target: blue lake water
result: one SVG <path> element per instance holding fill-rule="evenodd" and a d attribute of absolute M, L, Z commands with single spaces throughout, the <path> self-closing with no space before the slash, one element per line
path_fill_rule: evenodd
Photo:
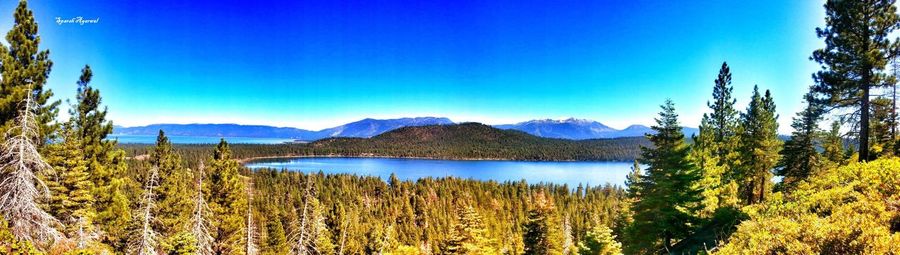
<path fill-rule="evenodd" d="M 345 173 L 369 176 L 378 176 L 386 181 L 393 172 L 402 180 L 414 180 L 426 177 L 440 177 L 451 176 L 484 180 L 506 181 L 525 180 L 529 183 L 549 182 L 560 184 L 567 184 L 572 188 L 576 187 L 579 183 L 592 186 L 602 185 L 607 183 L 622 186 L 634 163 L 627 162 L 542 162 L 520 161 L 474 161 L 452 160 L 408 159 L 384 158 L 323 158 L 310 157 L 306 158 L 283 158 L 254 160 L 245 164 L 250 169 L 266 168 L 285 169 L 304 172 Z"/>
<path fill-rule="evenodd" d="M 108 140 L 118 140 L 119 143 L 128 144 L 154 144 L 156 141 L 156 135 L 125 135 L 113 134 L 108 136 Z M 260 138 L 238 137 L 227 137 L 225 138 L 228 143 L 239 144 L 279 144 L 293 141 L 293 139 L 279 138 Z M 216 144 L 220 142 L 221 137 L 182 136 L 167 136 L 172 143 L 179 144 Z"/>

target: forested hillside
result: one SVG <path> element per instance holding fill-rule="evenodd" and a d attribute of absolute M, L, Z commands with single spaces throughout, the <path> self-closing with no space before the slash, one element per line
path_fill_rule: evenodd
<path fill-rule="evenodd" d="M 351 155 L 380 155 L 406 157 L 423 157 L 453 159 L 503 159 L 526 160 L 633 160 L 642 146 L 649 145 L 644 138 L 599 139 L 575 141 L 571 140 L 543 138 L 530 135 L 520 131 L 502 130 L 478 123 L 465 123 L 456 125 L 437 125 L 402 128 L 367 139 L 335 138 L 320 140 L 309 144 L 312 150 L 328 154 Z"/>

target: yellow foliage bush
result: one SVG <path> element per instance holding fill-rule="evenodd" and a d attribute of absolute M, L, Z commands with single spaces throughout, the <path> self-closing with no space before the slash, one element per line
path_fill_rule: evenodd
<path fill-rule="evenodd" d="M 856 163 L 823 171 L 798 185 L 796 189 L 786 194 L 776 194 L 765 204 L 750 206 L 744 208 L 751 219 L 740 224 L 727 243 L 718 250 L 717 254 L 900 254 L 900 159 L 884 159 L 866 163 Z"/>

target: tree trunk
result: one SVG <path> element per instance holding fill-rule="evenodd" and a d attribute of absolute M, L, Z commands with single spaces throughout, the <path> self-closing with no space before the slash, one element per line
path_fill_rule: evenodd
<path fill-rule="evenodd" d="M 870 92 L 868 83 L 869 85 L 870 80 L 868 75 L 863 77 L 862 84 L 863 82 L 862 89 L 863 94 L 861 100 L 860 118 L 859 149 L 859 162 L 866 162 L 869 158 L 869 153 L 868 149 L 869 141 L 869 96 Z"/>
<path fill-rule="evenodd" d="M 759 183 L 760 188 L 759 192 L 758 202 L 761 203 L 765 200 L 767 187 L 766 189 L 766 182 L 767 184 L 768 180 L 766 180 L 767 175 L 765 174 L 763 174 L 760 178 L 760 185 Z"/>

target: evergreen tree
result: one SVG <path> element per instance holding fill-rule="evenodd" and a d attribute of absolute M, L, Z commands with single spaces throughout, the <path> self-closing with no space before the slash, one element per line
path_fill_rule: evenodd
<path fill-rule="evenodd" d="M 525 245 L 524 250 L 526 255 L 545 255 L 550 254 L 557 255 L 562 254 L 562 245 L 564 240 L 561 223 L 553 200 L 547 197 L 544 192 L 539 192 L 534 195 L 527 221 L 524 227 L 523 241 Z"/>
<path fill-rule="evenodd" d="M 712 112 L 703 115 L 698 134 L 692 138 L 694 142 L 690 151 L 690 155 L 694 162 L 700 169 L 702 178 L 697 184 L 697 189 L 702 190 L 702 208 L 697 212 L 698 216 L 706 217 L 711 215 L 720 207 L 732 206 L 736 203 L 737 175 L 737 168 L 740 164 L 741 160 L 737 152 L 740 136 L 739 114 L 734 105 L 736 101 L 732 96 L 731 76 L 730 67 L 723 61 L 712 92 L 713 101 L 706 103 Z"/>
<path fill-rule="evenodd" d="M 638 161 L 636 159 L 633 163 L 632 170 L 626 177 L 626 181 L 625 184 L 629 197 L 634 197 L 632 198 L 640 197 L 640 187 L 639 183 L 641 182 L 641 177 L 642 175 L 640 166 Z"/>
<path fill-rule="evenodd" d="M 787 188 L 792 187 L 795 183 L 806 179 L 821 165 L 819 155 L 816 149 L 816 137 L 819 132 L 818 123 L 821 117 L 822 112 L 820 107 L 816 103 L 812 93 L 807 93 L 805 96 L 806 106 L 803 111 L 799 112 L 793 120 L 792 125 L 793 130 L 790 140 L 784 143 L 784 148 L 781 153 L 782 158 L 779 164 L 778 175 L 783 176 L 782 184 Z"/>
<path fill-rule="evenodd" d="M 111 179 L 107 185 L 103 186 L 97 185 L 95 195 L 95 209 L 97 214 L 95 221 L 100 231 L 107 234 L 100 236 L 100 241 L 109 245 L 118 251 L 126 250 L 127 242 L 127 235 L 129 223 L 133 216 L 131 214 L 131 199 L 128 194 L 136 193 L 131 189 L 138 186 L 134 180 L 125 175 L 128 166 L 126 160 L 125 151 L 121 150 L 114 150 L 107 156 L 110 158 L 108 168 L 119 176 Z"/>
<path fill-rule="evenodd" d="M 701 194 L 696 188 L 696 183 L 700 178 L 697 168 L 688 157 L 689 149 L 684 140 L 684 136 L 679 125 L 672 100 L 666 100 L 659 118 L 656 119 L 657 124 L 651 128 L 657 133 L 647 137 L 653 143 L 653 147 L 643 149 L 641 160 L 647 167 L 639 183 L 641 195 L 632 206 L 634 213 L 634 223 L 628 229 L 630 253 L 653 253 L 664 247 L 671 248 L 672 242 L 686 237 L 692 233 L 697 220 L 693 213 L 698 210 Z"/>
<path fill-rule="evenodd" d="M 877 97 L 871 101 L 870 135 L 870 158 L 890 157 L 894 155 L 895 148 L 894 147 L 895 142 L 892 137 L 893 121 L 893 100 L 883 97 Z"/>
<path fill-rule="evenodd" d="M 150 156 L 150 164 L 159 171 L 160 180 L 155 192 L 158 203 L 154 214 L 159 223 L 158 232 L 169 239 L 162 243 L 162 247 L 175 247 L 177 241 L 182 243 L 183 239 L 177 239 L 182 233 L 189 233 L 190 220 L 192 213 L 192 201 L 193 187 L 192 182 L 193 178 L 189 170 L 182 166 L 182 159 L 174 150 L 164 132 L 160 130 L 157 140 L 156 146 Z"/>
<path fill-rule="evenodd" d="M 710 135 L 709 144 L 704 144 L 701 146 L 709 146 L 715 149 L 712 156 L 718 160 L 719 164 L 730 164 L 728 159 L 733 158 L 734 144 L 739 132 L 738 112 L 735 108 L 736 99 L 732 98 L 732 92 L 733 88 L 731 84 L 732 75 L 729 67 L 727 63 L 723 62 L 713 89 L 713 101 L 707 103 L 712 112 L 708 114 L 704 114 L 701 125 L 708 127 L 705 131 L 709 131 Z"/>
<path fill-rule="evenodd" d="M 246 214 L 249 206 L 246 195 L 247 189 L 244 178 L 239 174 L 240 164 L 231 158 L 231 152 L 228 144 L 223 138 L 216 147 L 211 167 L 210 190 L 210 205 L 215 219 L 214 224 L 216 231 L 214 244 L 216 252 L 220 254 L 244 254 L 246 245 L 246 227 L 247 221 Z"/>
<path fill-rule="evenodd" d="M 811 59 L 821 65 L 823 69 L 812 75 L 816 83 L 812 90 L 823 97 L 821 98 L 834 108 L 854 108 L 853 113 L 859 114 L 859 161 L 866 161 L 870 159 L 869 152 L 870 102 L 871 90 L 888 84 L 889 76 L 884 72 L 888 59 L 895 44 L 888 37 L 897 28 L 900 21 L 894 4 L 896 0 L 866 0 L 862 1 L 828 0 L 824 6 L 826 11 L 826 28 L 816 28 L 817 37 L 824 39 L 826 47 L 813 52 Z"/>
<path fill-rule="evenodd" d="M 845 152 L 845 148 L 843 144 L 843 138 L 840 129 L 842 124 L 838 121 L 832 122 L 830 130 L 824 134 L 822 147 L 823 147 L 822 157 L 829 162 L 836 165 L 842 165 L 846 163 L 847 158 Z"/>
<path fill-rule="evenodd" d="M 49 205 L 51 214 L 69 226 L 66 232 L 70 234 L 74 233 L 79 227 L 75 223 L 84 220 L 91 223 L 95 215 L 93 208 L 94 198 L 91 193 L 94 189 L 94 185 L 87 170 L 87 165 L 82 156 L 81 146 L 79 138 L 72 133 L 71 122 L 63 126 L 64 133 L 62 143 L 50 144 L 48 162 L 54 169 L 56 175 L 50 178 L 47 183 L 52 193 Z"/>
<path fill-rule="evenodd" d="M 500 254 L 496 249 L 496 241 L 492 239 L 484 225 L 482 218 L 472 206 L 462 206 L 458 211 L 457 221 L 452 226 L 451 234 L 443 248 L 444 254 Z"/>
<path fill-rule="evenodd" d="M 39 50 L 40 38 L 38 34 L 38 27 L 33 14 L 27 5 L 27 1 L 19 1 L 14 14 L 14 22 L 13 27 L 6 35 L 8 46 L 0 47 L 0 62 L 2 66 L 0 70 L 2 77 L 0 81 L 0 121 L 4 130 L 10 128 L 20 112 L 21 104 L 27 97 L 31 97 L 33 102 L 35 125 L 37 129 L 36 141 L 40 147 L 51 139 L 57 128 L 53 121 L 58 112 L 59 101 L 49 102 L 53 94 L 49 89 L 43 90 L 52 66 L 48 50 Z"/>
<path fill-rule="evenodd" d="M 116 228 L 125 224 L 120 220 L 129 218 L 123 205 L 128 204 L 127 197 L 124 193 L 124 187 L 130 181 L 125 174 L 127 170 L 123 150 L 115 148 L 116 144 L 115 140 L 107 140 L 107 136 L 113 132 L 113 125 L 111 121 L 106 120 L 107 111 L 105 107 L 101 108 L 102 99 L 99 90 L 90 85 L 93 75 L 91 68 L 87 65 L 82 69 L 82 73 L 77 82 L 77 91 L 75 101 L 70 112 L 73 131 L 80 141 L 80 150 L 91 180 L 95 187 L 91 192 L 95 199 L 95 208 L 100 214 L 96 222 L 107 231 L 120 231 Z"/>
<path fill-rule="evenodd" d="M 264 250 L 264 254 L 284 254 L 288 253 L 287 241 L 282 221 L 282 218 L 280 214 L 277 214 L 267 220 L 266 227 L 266 250 Z"/>
<path fill-rule="evenodd" d="M 777 134 L 778 127 L 774 101 L 767 89 L 764 97 L 760 95 L 758 87 L 754 86 L 753 95 L 747 110 L 742 116 L 742 130 L 740 151 L 743 162 L 740 173 L 741 179 L 740 186 L 743 199 L 745 203 L 750 204 L 762 202 L 771 190 L 771 172 L 779 160 L 779 153 L 782 143 Z"/>
<path fill-rule="evenodd" d="M 622 255 L 621 244 L 615 240 L 615 237 L 610 229 L 604 226 L 598 224 L 597 226 L 587 232 L 587 233 L 578 245 L 578 254 L 583 255 Z"/>

